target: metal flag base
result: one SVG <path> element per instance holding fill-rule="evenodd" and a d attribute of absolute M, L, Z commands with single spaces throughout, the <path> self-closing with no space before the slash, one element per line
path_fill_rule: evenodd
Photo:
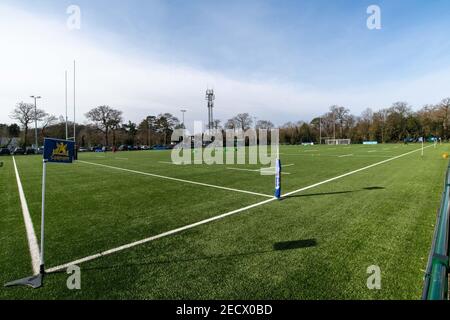
<path fill-rule="evenodd" d="M 4 285 L 4 287 L 24 286 L 28 286 L 33 288 L 34 289 L 40 288 L 41 287 L 43 283 L 43 279 L 44 275 L 43 274 L 39 274 L 34 276 L 25 278 L 10 282 Z"/>

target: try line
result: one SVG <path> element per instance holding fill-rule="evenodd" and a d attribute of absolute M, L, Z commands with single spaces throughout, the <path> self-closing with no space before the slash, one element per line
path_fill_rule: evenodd
<path fill-rule="evenodd" d="M 51 273 L 63 270 L 73 265 L 77 265 L 103 257 L 153 241 L 165 237 L 215 221 L 264 205 L 279 200 L 274 197 L 273 198 L 260 202 L 210 218 L 169 231 L 134 242 L 105 251 L 83 258 L 64 264 L 47 269 L 46 272 Z M 341 175 L 303 188 L 298 189 L 283 195 L 283 199 L 290 196 L 319 186 L 360 172 L 406 156 L 422 150 L 421 148 L 391 158 Z M 432 147 L 429 146 L 425 148 Z"/>
<path fill-rule="evenodd" d="M 265 194 L 248 191 L 239 189 L 231 188 L 198 182 L 187 180 L 160 175 L 134 170 L 117 167 L 91 162 L 84 161 L 78 160 L 78 162 L 101 167 L 122 171 L 132 173 L 163 179 L 175 181 L 180 182 L 208 187 L 225 190 L 260 196 L 268 198 L 272 198 L 274 196 Z"/>

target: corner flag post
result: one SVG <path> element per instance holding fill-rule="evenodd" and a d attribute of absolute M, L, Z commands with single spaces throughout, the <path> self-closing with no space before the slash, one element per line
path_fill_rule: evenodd
<path fill-rule="evenodd" d="M 29 286 L 33 288 L 40 288 L 42 285 L 45 272 L 44 252 L 45 220 L 45 209 L 46 175 L 46 171 L 47 163 L 72 163 L 74 159 L 75 145 L 75 141 L 44 138 L 43 166 L 42 187 L 41 225 L 40 264 L 39 274 L 7 283 L 4 287 L 23 286 Z"/>
<path fill-rule="evenodd" d="M 75 155 L 75 141 L 54 139 L 45 138 L 44 142 L 43 165 L 42 188 L 42 196 L 41 219 L 41 236 L 40 259 L 40 270 L 41 276 L 45 274 L 44 250 L 45 226 L 45 204 L 46 182 L 46 171 L 47 163 L 64 163 L 68 164 L 73 162 Z"/>
<path fill-rule="evenodd" d="M 281 199 L 281 169 L 282 171 L 281 164 L 279 148 L 279 143 L 277 146 L 277 157 L 275 171 L 275 196 L 277 199 Z"/>
<path fill-rule="evenodd" d="M 42 275 L 45 273 L 44 252 L 44 241 L 45 213 L 45 195 L 46 177 L 46 173 L 47 159 L 43 159 L 43 165 L 42 186 L 42 194 L 41 215 L 41 231 L 40 262 L 40 272 Z"/>

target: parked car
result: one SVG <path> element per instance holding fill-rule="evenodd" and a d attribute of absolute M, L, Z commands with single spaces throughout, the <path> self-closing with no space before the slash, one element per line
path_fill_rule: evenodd
<path fill-rule="evenodd" d="M 23 155 L 25 154 L 25 150 L 22 148 L 19 147 L 15 148 L 11 154 L 14 155 Z"/>
<path fill-rule="evenodd" d="M 44 150 L 44 147 L 40 147 L 36 150 L 36 154 L 43 154 Z"/>
<path fill-rule="evenodd" d="M 87 152 L 90 151 L 86 148 L 82 147 L 80 148 L 79 148 L 78 152 L 81 152 L 79 153 L 83 152 Z"/>
<path fill-rule="evenodd" d="M 11 155 L 11 151 L 7 148 L 0 148 L 0 156 L 9 155 Z"/>
<path fill-rule="evenodd" d="M 25 150 L 24 154 L 27 155 L 34 155 L 36 154 L 36 150 L 33 148 L 29 147 L 28 146 Z"/>
<path fill-rule="evenodd" d="M 167 150 L 167 148 L 165 146 L 161 145 L 156 145 L 152 147 L 152 150 Z"/>

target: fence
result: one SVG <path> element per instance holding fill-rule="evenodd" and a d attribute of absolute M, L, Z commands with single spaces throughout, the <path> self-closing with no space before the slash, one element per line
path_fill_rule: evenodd
<path fill-rule="evenodd" d="M 447 170 L 444 187 L 444 191 L 442 196 L 440 208 L 438 212 L 434 235 L 425 276 L 425 280 L 422 298 L 424 300 L 449 300 L 448 289 L 449 257 L 449 234 L 450 212 L 450 165 Z"/>

